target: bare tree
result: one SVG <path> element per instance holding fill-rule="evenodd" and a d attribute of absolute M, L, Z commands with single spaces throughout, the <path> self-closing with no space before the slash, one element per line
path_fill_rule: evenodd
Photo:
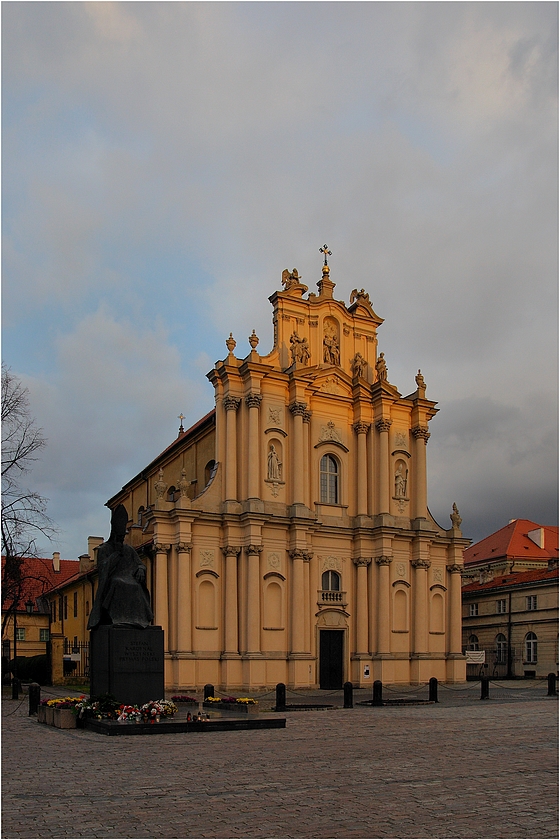
<path fill-rule="evenodd" d="M 37 555 L 37 541 L 41 536 L 51 539 L 56 529 L 46 512 L 47 499 L 24 486 L 24 481 L 47 441 L 31 415 L 28 391 L 6 366 L 2 363 L 1 386 L 2 453 L 2 473 L 1 529 L 2 551 L 5 556 L 2 571 L 2 601 L 5 612 L 2 623 L 2 631 L 25 594 L 26 586 L 29 576 L 25 574 L 24 559 Z"/>

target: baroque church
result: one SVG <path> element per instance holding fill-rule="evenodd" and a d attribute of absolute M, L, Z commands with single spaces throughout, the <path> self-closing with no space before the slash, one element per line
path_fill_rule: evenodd
<path fill-rule="evenodd" d="M 415 390 L 404 398 L 390 381 L 383 353 L 378 351 L 377 331 L 382 323 L 364 289 L 352 291 L 349 305 L 334 298 L 326 245 L 318 293 L 309 293 L 296 270 L 282 272 L 282 289 L 269 297 L 273 308 L 274 346 L 266 356 L 258 353 L 259 340 L 253 329 L 247 355 L 238 356 L 232 334 L 226 342 L 228 354 L 207 375 L 215 390 L 215 409 L 186 431 L 181 425 L 177 439 L 106 504 L 112 509 L 122 502 L 130 515 L 127 541 L 135 547 L 146 564 L 156 623 L 164 629 L 166 688 L 180 690 L 212 684 L 223 690 L 271 688 L 281 681 L 291 687 L 335 689 L 349 679 L 357 687 L 373 686 L 373 681 L 415 683 L 431 679 L 453 682 L 465 680 L 465 659 L 461 649 L 461 577 L 465 540 L 460 529 L 461 519 L 454 504 L 449 530 L 438 525 L 428 511 L 426 463 L 429 422 L 438 409 L 426 396 L 426 383 L 418 370 Z"/>

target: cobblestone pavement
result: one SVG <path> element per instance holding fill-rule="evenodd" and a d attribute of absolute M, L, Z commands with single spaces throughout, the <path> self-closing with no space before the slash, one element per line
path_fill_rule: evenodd
<path fill-rule="evenodd" d="M 273 730 L 178 734 L 147 737 L 109 737 L 82 730 L 60 730 L 40 724 L 27 714 L 27 701 L 4 700 L 2 709 L 3 751 L 3 838 L 285 838 L 558 838 L 557 803 L 557 698 L 546 698 L 546 683 L 491 685 L 491 700 L 481 702 L 479 685 L 470 683 L 462 690 L 440 686 L 440 704 L 374 708 L 356 705 L 353 709 L 287 712 L 287 729 Z M 342 702 L 342 695 L 288 693 L 288 702 Z M 395 697 L 414 694 L 408 689 L 391 689 Z M 63 689 L 46 690 L 43 696 L 69 693 Z M 369 697 L 369 692 L 355 692 L 355 701 Z"/>

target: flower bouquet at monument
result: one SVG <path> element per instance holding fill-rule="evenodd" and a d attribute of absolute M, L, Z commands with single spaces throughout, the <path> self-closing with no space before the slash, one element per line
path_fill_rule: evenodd
<path fill-rule="evenodd" d="M 178 710 L 177 706 L 171 701 L 163 699 L 156 701 L 150 701 L 139 708 L 143 718 L 143 719 L 152 722 L 159 721 L 161 717 L 172 717 Z"/>

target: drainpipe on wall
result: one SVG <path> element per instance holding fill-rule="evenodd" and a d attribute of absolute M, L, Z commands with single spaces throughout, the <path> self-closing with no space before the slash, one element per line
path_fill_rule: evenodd
<path fill-rule="evenodd" d="M 512 594 L 510 590 L 509 595 L 508 613 L 507 646 L 507 670 L 506 679 L 513 679 L 512 668 L 512 649 L 511 645 L 512 629 L 511 610 L 512 598 Z"/>

